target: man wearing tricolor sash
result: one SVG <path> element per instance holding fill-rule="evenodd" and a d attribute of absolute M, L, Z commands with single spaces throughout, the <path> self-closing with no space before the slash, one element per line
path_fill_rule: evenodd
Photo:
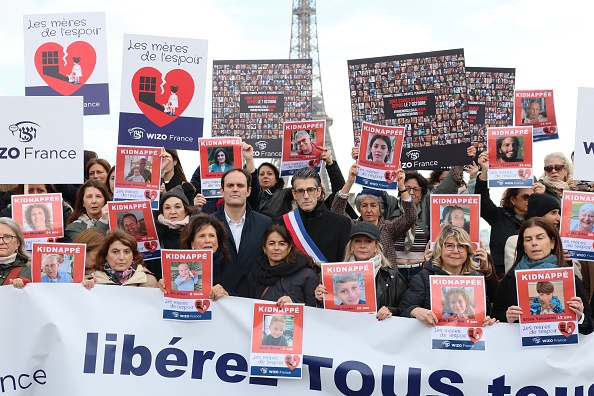
<path fill-rule="evenodd" d="M 292 177 L 292 194 L 299 208 L 282 216 L 282 222 L 287 228 L 291 234 L 295 243 L 301 251 L 310 256 L 316 263 L 327 262 L 335 262 L 343 260 L 351 226 L 350 218 L 329 211 L 324 204 L 324 193 L 319 174 L 311 168 L 305 167 L 298 170 Z"/>

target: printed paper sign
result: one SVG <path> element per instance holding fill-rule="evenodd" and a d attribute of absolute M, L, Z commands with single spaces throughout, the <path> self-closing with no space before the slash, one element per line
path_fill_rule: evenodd
<path fill-rule="evenodd" d="M 486 303 L 484 277 L 478 276 L 430 276 L 431 309 L 438 318 L 438 325 L 432 329 L 431 337 L 432 341 L 432 349 L 465 350 L 485 351 L 486 333 L 482 326 L 486 315 Z"/>
<path fill-rule="evenodd" d="M 150 201 L 122 201 L 120 202 L 108 202 L 109 218 L 109 225 L 111 230 L 119 228 L 132 236 L 136 239 L 139 252 L 143 253 L 145 261 L 161 257 L 160 246 L 152 214 Z"/>
<path fill-rule="evenodd" d="M 34 184 L 38 183 L 67 184 L 83 184 L 84 159 L 82 97 L 0 97 L 0 106 L 3 110 L 0 114 L 0 143 L 0 158 L 4 172 L 0 172 L 0 184 Z M 19 171 L 6 171 L 8 168 Z"/>
<path fill-rule="evenodd" d="M 387 126 L 399 126 L 405 129 L 401 162 L 403 169 L 440 169 L 447 166 L 470 164 L 471 160 L 465 153 L 471 141 L 468 107 L 466 99 L 466 85 L 465 58 L 463 48 L 443 51 L 387 56 L 377 58 L 349 60 L 348 65 L 355 144 L 360 141 L 363 122 Z"/>
<path fill-rule="evenodd" d="M 303 353 L 303 326 L 304 304 L 286 304 L 282 310 L 275 303 L 254 303 L 254 310 L 251 343 L 250 366 L 250 377 L 266 377 L 300 379 L 302 375 Z"/>
<path fill-rule="evenodd" d="M 360 153 L 357 163 L 359 166 L 359 170 L 355 180 L 359 184 L 371 188 L 389 190 L 394 190 L 398 189 L 397 175 L 396 171 L 400 168 L 400 156 L 402 149 L 404 134 L 404 127 L 391 127 L 371 124 L 363 121 L 361 133 Z"/>
<path fill-rule="evenodd" d="M 173 149 L 198 150 L 198 138 L 202 136 L 203 131 L 207 53 L 207 41 L 202 40 L 125 34 L 124 40 L 122 81 L 118 144 L 140 146 L 162 146 Z"/>
<path fill-rule="evenodd" d="M 33 243 L 31 264 L 32 282 L 51 283 L 80 283 L 83 279 L 85 270 L 86 248 L 86 244 L 60 243 Z"/>
<path fill-rule="evenodd" d="M 461 227 L 469 234 L 475 250 L 480 247 L 480 195 L 476 194 L 434 194 L 430 196 L 431 202 L 430 210 L 431 224 L 431 242 L 435 242 L 442 228 L 447 225 L 451 225 Z"/>
<path fill-rule="evenodd" d="M 543 140 L 558 139 L 559 137 L 554 107 L 553 90 L 517 90 L 515 93 L 516 126 L 532 125 L 533 129 L 533 141 L 535 142 Z"/>
<path fill-rule="evenodd" d="M 376 313 L 377 309 L 375 290 L 375 278 L 373 262 L 344 262 L 342 263 L 322 263 L 322 283 L 326 288 L 327 293 L 324 296 L 324 308 L 329 309 L 358 312 Z"/>
<path fill-rule="evenodd" d="M 575 296 L 575 280 L 572 266 L 537 270 L 516 270 L 517 293 L 519 305 L 523 313 L 520 317 L 520 331 L 523 347 L 540 346 L 560 346 L 578 343 L 578 333 L 577 314 L 568 308 L 566 301 Z"/>
<path fill-rule="evenodd" d="M 117 149 L 114 192 L 114 201 L 150 200 L 152 209 L 158 210 L 160 197 L 161 171 L 161 148 L 148 147 L 118 146 Z"/>
<path fill-rule="evenodd" d="M 186 321 L 197 321 L 212 320 L 211 300 L 208 298 L 212 287 L 212 250 L 173 250 L 163 249 L 161 253 L 163 276 L 167 291 L 164 295 L 163 302 L 163 319 Z"/>
<path fill-rule="evenodd" d="M 283 125 L 283 143 L 282 160 L 280 173 L 281 177 L 293 175 L 297 170 L 308 166 L 319 172 L 321 168 L 321 162 L 320 158 L 323 152 L 326 124 L 325 120 L 311 120 L 313 121 L 285 122 Z"/>
<path fill-rule="evenodd" d="M 241 139 L 237 137 L 221 137 L 217 138 L 199 138 L 200 156 L 201 192 L 206 198 L 221 197 L 221 176 L 227 171 L 234 168 L 242 168 L 242 154 Z"/>
<path fill-rule="evenodd" d="M 31 251 L 33 242 L 41 242 L 54 241 L 58 238 L 64 236 L 64 227 L 62 197 L 61 193 L 49 193 L 47 194 L 23 195 L 15 195 L 11 196 L 12 217 L 19 225 L 23 233 L 27 250 Z"/>
<path fill-rule="evenodd" d="M 564 249 L 568 250 L 571 257 L 578 260 L 594 261 L 594 193 L 564 191 L 562 198 L 560 234 Z"/>
<path fill-rule="evenodd" d="M 254 147 L 254 158 L 281 158 L 284 122 L 307 120 L 312 119 L 312 59 L 289 59 L 283 60 L 222 60 L 213 62 L 212 121 L 212 137 L 235 136 Z"/>
<path fill-rule="evenodd" d="M 489 160 L 488 179 L 489 187 L 512 187 L 516 188 L 529 187 L 533 186 L 532 155 L 532 126 L 527 126 L 523 127 L 487 128 L 488 140 Z"/>
<path fill-rule="evenodd" d="M 94 115 L 109 114 L 109 98 L 107 64 L 107 42 L 105 13 L 46 14 L 24 15 L 25 73 L 25 96 L 83 96 L 84 115 Z"/>
<path fill-rule="evenodd" d="M 480 153 L 486 149 L 486 132 L 488 127 L 505 127 L 513 125 L 514 106 L 515 68 L 470 67 L 466 66 L 466 80 L 468 104 L 469 126 L 472 141 Z"/>

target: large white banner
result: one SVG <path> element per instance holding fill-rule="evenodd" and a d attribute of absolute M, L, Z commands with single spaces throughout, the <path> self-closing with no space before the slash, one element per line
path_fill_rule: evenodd
<path fill-rule="evenodd" d="M 573 176 L 574 180 L 584 180 L 589 181 L 593 179 L 592 170 L 594 167 L 594 136 L 592 133 L 592 110 L 594 107 L 594 88 L 579 87 L 578 90 L 578 96 L 576 122 L 574 161 L 574 169 Z"/>
<path fill-rule="evenodd" d="M 0 97 L 0 183 L 13 184 L 41 183 L 58 184 L 76 184 L 83 183 L 84 162 L 83 157 L 84 146 L 83 141 L 83 98 L 79 96 L 61 97 Z"/>
<path fill-rule="evenodd" d="M 79 284 L 29 284 L 22 291 L 6 286 L 0 288 L 3 318 L 0 324 L 0 332 L 3 342 L 0 358 L 0 393 L 10 395 L 86 395 L 124 394 L 161 395 L 188 391 L 194 394 L 272 394 L 285 396 L 307 394 L 384 395 L 464 395 L 569 396 L 594 394 L 593 336 L 580 336 L 579 346 L 521 349 L 519 325 L 498 324 L 484 330 L 490 334 L 486 352 L 431 350 L 430 329 L 415 319 L 391 318 L 378 323 L 374 315 L 306 308 L 304 319 L 303 376 L 302 380 L 250 379 L 247 374 L 254 300 L 230 297 L 214 302 L 218 314 L 212 322 L 184 323 L 161 320 L 162 294 L 159 290 L 129 287 L 99 286 L 88 292 Z"/>

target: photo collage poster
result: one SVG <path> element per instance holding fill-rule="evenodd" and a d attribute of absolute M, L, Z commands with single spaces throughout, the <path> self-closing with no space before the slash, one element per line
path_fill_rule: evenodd
<path fill-rule="evenodd" d="M 285 60 L 221 60 L 213 62 L 212 123 L 212 137 L 235 136 L 254 147 L 254 158 L 281 158 L 282 148 L 283 123 L 291 121 L 303 121 L 312 119 L 312 59 L 289 59 Z"/>

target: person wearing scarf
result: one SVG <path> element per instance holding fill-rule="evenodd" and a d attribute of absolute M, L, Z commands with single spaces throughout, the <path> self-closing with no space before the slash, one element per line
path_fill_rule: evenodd
<path fill-rule="evenodd" d="M 248 293 L 251 298 L 277 302 L 280 306 L 286 303 L 304 303 L 309 306 L 316 306 L 316 300 L 314 296 L 314 292 L 319 282 L 312 260 L 301 252 L 295 245 L 287 229 L 281 225 L 271 225 L 263 235 L 263 249 L 265 254 L 257 259 L 248 278 Z"/>
<path fill-rule="evenodd" d="M 513 323 L 519 321 L 519 316 L 523 314 L 522 310 L 518 305 L 515 271 L 529 269 L 533 270 L 551 268 L 564 267 L 568 265 L 564 257 L 562 243 L 556 227 L 549 221 L 541 217 L 534 217 L 525 221 L 519 231 L 516 259 L 511 269 L 502 279 L 496 293 L 493 311 L 493 316 L 499 320 Z M 579 333 L 584 334 L 590 334 L 594 330 L 591 310 L 586 293 L 579 278 L 575 276 L 576 295 L 566 300 L 566 307 L 577 314 Z"/>
<path fill-rule="evenodd" d="M 398 315 L 401 310 L 397 308 L 402 300 L 407 288 L 406 284 L 402 276 L 395 270 L 391 266 L 389 261 L 383 252 L 381 242 L 380 244 L 381 233 L 378 227 L 370 222 L 364 221 L 353 224 L 351 229 L 349 239 L 345 251 L 345 261 L 371 261 L 374 267 L 376 296 L 376 300 L 378 311 L 375 317 L 379 320 L 383 320 L 394 315 Z M 316 289 L 316 297 L 320 302 L 320 307 L 325 293 L 327 293 L 325 286 L 319 285 Z"/>
<path fill-rule="evenodd" d="M 143 265 L 143 255 L 138 251 L 136 240 L 129 234 L 119 229 L 115 229 L 108 234 L 102 246 L 97 253 L 92 279 L 83 281 L 86 288 L 91 288 L 94 283 L 127 286 L 154 287 L 159 287 L 156 278 Z"/>

